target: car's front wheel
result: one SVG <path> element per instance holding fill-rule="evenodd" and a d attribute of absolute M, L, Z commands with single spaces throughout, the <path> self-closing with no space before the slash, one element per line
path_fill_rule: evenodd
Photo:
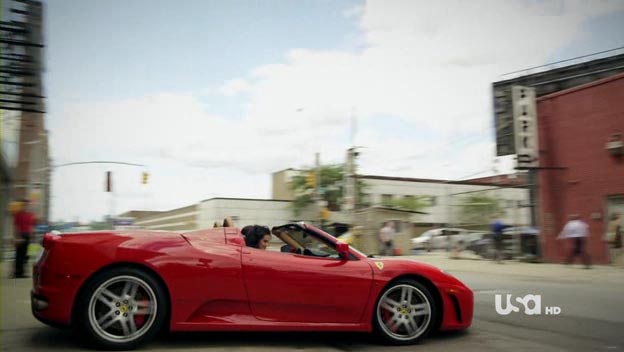
<path fill-rule="evenodd" d="M 376 305 L 373 324 L 377 333 L 387 342 L 397 345 L 403 345 L 415 343 L 426 336 L 436 324 L 437 312 L 435 301 L 429 289 L 422 284 L 414 280 L 407 279 L 396 281 L 386 288 L 380 296 Z"/>
<path fill-rule="evenodd" d="M 98 274 L 88 282 L 78 298 L 75 315 L 78 330 L 82 333 L 89 343 L 103 349 L 122 350 L 132 349 L 150 340 L 159 332 L 166 320 L 168 305 L 164 289 L 152 275 L 135 268 L 116 268 Z"/>

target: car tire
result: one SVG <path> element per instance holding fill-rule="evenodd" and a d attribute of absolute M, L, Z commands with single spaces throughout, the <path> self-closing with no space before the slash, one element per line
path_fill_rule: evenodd
<path fill-rule="evenodd" d="M 162 329 L 167 319 L 169 306 L 165 289 L 152 275 L 140 269 L 128 267 L 109 269 L 97 274 L 87 282 L 77 298 L 74 314 L 75 320 L 75 327 L 88 345 L 101 349 L 110 350 L 130 350 L 153 339 Z"/>
<path fill-rule="evenodd" d="M 417 343 L 427 336 L 438 324 L 438 311 L 436 302 L 429 288 L 417 281 L 410 279 L 402 279 L 394 282 L 384 289 L 377 299 L 373 316 L 373 327 L 375 332 L 385 343 L 393 345 L 407 345 Z"/>

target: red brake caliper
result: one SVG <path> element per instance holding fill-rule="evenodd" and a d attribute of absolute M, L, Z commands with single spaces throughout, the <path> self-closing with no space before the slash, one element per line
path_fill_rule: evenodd
<path fill-rule="evenodd" d="M 384 322 L 385 322 L 388 327 L 391 331 L 396 332 L 397 327 L 393 321 L 392 322 L 392 317 L 393 315 L 389 310 L 385 309 L 383 309 L 383 314 L 382 312 Z"/>
<path fill-rule="evenodd" d="M 143 324 L 144 324 L 146 319 L 146 315 L 139 315 L 135 314 L 134 316 L 135 324 L 138 330 Z M 136 301 L 142 303 L 142 307 L 146 302 L 149 304 L 149 301 Z"/>

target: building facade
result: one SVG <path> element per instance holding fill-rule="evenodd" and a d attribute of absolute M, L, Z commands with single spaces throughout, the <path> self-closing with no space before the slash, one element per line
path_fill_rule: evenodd
<path fill-rule="evenodd" d="M 357 203 L 369 206 L 386 206 L 394 201 L 405 199 L 419 199 L 427 205 L 419 210 L 427 214 L 415 214 L 412 221 L 416 224 L 430 224 L 430 226 L 445 226 L 451 224 L 473 226 L 483 228 L 488 226 L 493 217 L 499 217 L 507 224 L 519 226 L 530 225 L 529 198 L 525 175 L 501 175 L 492 177 L 461 181 L 456 181 L 365 175 L 356 176 L 364 185 L 363 199 L 359 199 Z M 483 214 L 479 223 L 467 220 L 464 215 L 465 206 L 473 197 L 478 195 L 483 198 L 489 198 L 497 201 L 500 209 L 500 214 Z M 272 194 L 282 199 L 291 200 L 296 197 L 288 185 L 290 178 L 303 171 L 294 169 L 287 169 L 273 173 Z"/>
<path fill-rule="evenodd" d="M 47 223 L 50 206 L 50 163 L 47 133 L 45 126 L 45 107 L 43 93 L 43 49 L 44 45 L 43 30 L 43 4 L 39 1 L 8 1 L 0 2 L 2 21 L 0 32 L 2 43 L 0 61 L 0 97 L 2 101 L 0 108 L 0 238 L 7 239 L 13 236 L 10 206 L 10 201 L 28 199 L 31 203 L 30 210 L 34 212 L 39 223 Z"/>
<path fill-rule="evenodd" d="M 570 250 L 569 244 L 557 240 L 557 236 L 560 232 L 571 214 L 578 214 L 589 224 L 590 232 L 587 249 L 594 262 L 605 263 L 609 261 L 607 248 L 604 238 L 607 222 L 612 214 L 617 212 L 624 215 L 624 158 L 621 145 L 624 140 L 624 74 L 618 74 L 601 80 L 541 97 L 538 101 L 540 160 L 539 181 L 540 215 L 543 255 L 546 260 L 562 262 Z"/>
<path fill-rule="evenodd" d="M 306 221 L 310 222 L 316 220 L 311 211 L 295 216 L 290 206 L 291 201 L 283 200 L 261 199 L 227 198 L 213 198 L 205 200 L 193 205 L 166 211 L 152 212 L 129 211 L 119 216 L 134 218 L 134 225 L 151 230 L 182 231 L 189 231 L 213 227 L 215 223 L 221 225 L 224 219 L 228 217 L 234 221 L 235 225 L 241 227 L 254 224 L 270 226 L 274 226 L 297 221 Z"/>
<path fill-rule="evenodd" d="M 176 231 L 191 231 L 201 228 L 198 224 L 199 215 L 198 204 L 187 206 L 166 211 L 152 212 L 148 212 L 130 211 L 123 214 L 126 217 L 134 217 L 134 225 L 151 230 Z"/>
<path fill-rule="evenodd" d="M 231 217 L 235 224 L 241 227 L 254 224 L 270 226 L 275 226 L 291 222 L 316 220 L 310 211 L 301 213 L 299 216 L 295 216 L 291 207 L 291 202 L 287 200 L 259 199 L 229 198 L 212 198 L 198 203 L 200 217 L 198 221 L 201 228 L 212 227 L 215 222 L 221 223 L 225 217 Z"/>

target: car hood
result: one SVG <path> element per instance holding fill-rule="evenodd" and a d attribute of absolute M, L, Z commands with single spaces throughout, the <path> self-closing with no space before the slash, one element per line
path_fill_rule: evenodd
<path fill-rule="evenodd" d="M 417 237 L 410 240 L 414 243 L 420 243 L 429 241 L 431 239 L 428 237 Z"/>
<path fill-rule="evenodd" d="M 407 258 L 383 257 L 378 258 L 367 258 L 367 259 L 373 270 L 375 277 L 379 279 L 386 279 L 390 280 L 403 275 L 415 275 L 424 277 L 435 283 L 439 284 L 443 283 L 466 287 L 464 284 L 453 276 L 439 268 L 430 264 L 419 261 L 415 259 Z"/>

